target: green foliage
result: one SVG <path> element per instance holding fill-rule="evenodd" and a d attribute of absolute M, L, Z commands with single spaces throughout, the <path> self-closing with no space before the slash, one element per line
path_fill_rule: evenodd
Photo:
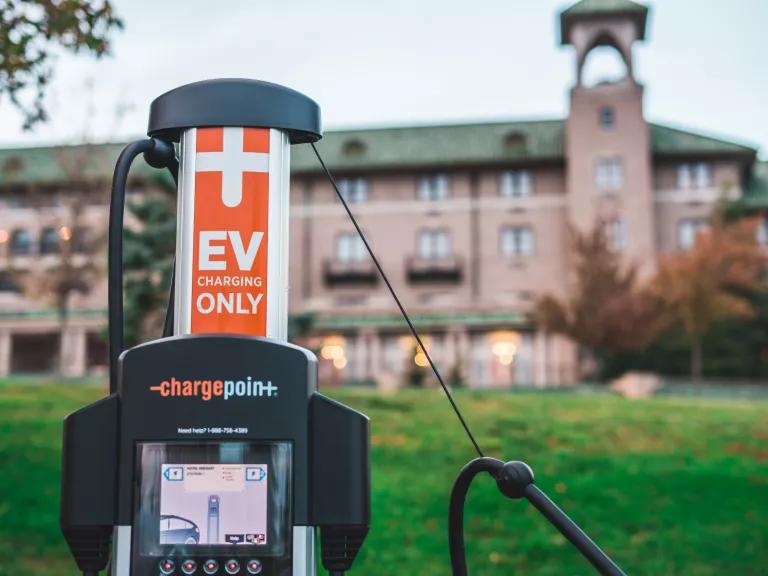
<path fill-rule="evenodd" d="M 666 399 L 628 401 L 608 395 L 522 394 L 457 391 L 456 398 L 489 456 L 529 461 L 537 475 L 537 483 L 605 548 L 628 574 L 759 576 L 767 565 L 768 487 L 765 440 L 768 436 L 765 402 L 724 402 Z M 340 389 L 326 392 L 370 416 L 372 429 L 372 529 L 351 574 L 373 576 L 392 574 L 428 576 L 448 575 L 447 508 L 450 486 L 461 466 L 474 456 L 445 400 L 437 390 L 411 390 L 385 397 L 369 391 Z M 104 387 L 0 384 L 0 567 L 0 576 L 77 576 L 76 567 L 67 552 L 58 528 L 61 421 L 64 415 L 106 394 Z M 473 575 L 590 576 L 595 572 L 528 504 L 502 499 L 490 478 L 478 478 L 468 497 L 465 523 L 469 566 Z"/>
<path fill-rule="evenodd" d="M 715 323 L 703 340 L 703 360 L 702 373 L 705 378 L 722 379 L 768 380 L 768 294 L 758 293 L 748 297 L 755 312 L 754 318 L 720 321 Z M 690 375 L 691 344 L 687 336 L 679 328 L 664 332 L 647 350 L 624 352 L 606 356 L 604 360 L 602 378 L 611 379 L 631 370 L 649 371 L 672 376 L 686 377 Z"/>
<path fill-rule="evenodd" d="M 108 54 L 110 47 L 109 37 L 115 29 L 122 28 L 122 22 L 114 13 L 110 0 L 0 0 L 0 95 L 7 94 L 13 104 L 23 113 L 25 118 L 24 127 L 28 128 L 39 122 L 48 119 L 43 103 L 46 88 L 52 76 L 51 56 L 59 47 L 71 52 L 86 51 L 98 57 Z"/>
<path fill-rule="evenodd" d="M 142 201 L 129 203 L 128 209 L 131 214 L 140 224 L 139 229 L 126 229 L 124 240 L 125 290 L 125 337 L 127 345 L 133 345 L 142 340 L 160 337 L 171 286 L 172 269 L 176 238 L 176 219 L 170 197 L 150 196 Z"/>

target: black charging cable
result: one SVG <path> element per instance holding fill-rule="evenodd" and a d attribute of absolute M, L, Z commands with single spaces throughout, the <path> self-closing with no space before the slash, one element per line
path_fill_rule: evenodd
<path fill-rule="evenodd" d="M 517 461 L 503 462 L 494 458 L 482 457 L 470 461 L 461 471 L 455 481 L 451 494 L 449 513 L 449 546 L 453 576 L 467 576 L 467 572 L 463 531 L 463 520 L 466 497 L 471 483 L 478 474 L 489 473 L 496 481 L 499 492 L 511 499 L 527 499 L 597 570 L 602 576 L 626 576 L 623 572 L 601 548 L 572 520 L 541 490 L 534 483 L 534 475 L 532 470 L 527 464 Z"/>
<path fill-rule="evenodd" d="M 126 190 L 128 175 L 134 159 L 142 153 L 148 165 L 157 168 L 167 168 L 177 181 L 179 167 L 173 144 L 158 138 L 150 138 L 129 143 L 123 150 L 118 158 L 114 171 L 110 203 L 110 213 L 108 239 L 108 307 L 109 321 L 110 393 L 114 393 L 117 388 L 118 364 L 119 357 L 124 349 L 123 320 L 123 233 Z"/>

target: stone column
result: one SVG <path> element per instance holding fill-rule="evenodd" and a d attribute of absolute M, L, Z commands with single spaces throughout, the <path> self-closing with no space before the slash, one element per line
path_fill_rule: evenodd
<path fill-rule="evenodd" d="M 9 328 L 0 329 L 0 376 L 6 376 L 10 373 L 11 367 L 11 361 L 12 345 L 11 332 Z"/>
<path fill-rule="evenodd" d="M 370 329 L 367 335 L 368 342 L 367 349 L 368 354 L 366 368 L 366 378 L 375 382 L 377 387 L 380 373 L 382 369 L 381 352 L 381 338 L 379 333 L 374 329 Z"/>
<path fill-rule="evenodd" d="M 543 387 L 547 385 L 547 366 L 548 362 L 547 353 L 547 337 L 545 333 L 541 331 L 536 331 L 533 336 L 533 359 L 533 384 L 537 387 Z"/>
<path fill-rule="evenodd" d="M 86 331 L 84 327 L 76 326 L 68 326 L 65 331 L 61 340 L 61 357 L 63 360 L 62 372 L 64 376 L 71 377 L 80 377 L 86 375 L 87 360 Z"/>
<path fill-rule="evenodd" d="M 452 341 L 452 345 L 453 361 L 448 369 L 451 370 L 456 363 L 459 363 L 459 367 L 468 387 L 472 387 L 474 384 L 471 379 L 470 363 L 471 348 L 469 336 L 468 332 L 465 326 L 456 326 L 451 328 L 451 338 L 447 338 L 447 341 Z"/>

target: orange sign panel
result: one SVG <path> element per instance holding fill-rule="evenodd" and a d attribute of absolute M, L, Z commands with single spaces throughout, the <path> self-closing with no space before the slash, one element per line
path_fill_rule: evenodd
<path fill-rule="evenodd" d="M 192 269 L 191 333 L 235 333 L 264 336 L 266 331 L 269 189 L 269 128 L 197 128 L 196 143 L 194 209 L 194 242 Z"/>

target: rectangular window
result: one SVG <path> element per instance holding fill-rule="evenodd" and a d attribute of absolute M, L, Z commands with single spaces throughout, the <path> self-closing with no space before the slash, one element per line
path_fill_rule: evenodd
<path fill-rule="evenodd" d="M 609 130 L 614 127 L 615 120 L 615 116 L 614 109 L 609 106 L 605 106 L 600 109 L 599 119 L 600 123 L 603 129 Z"/>
<path fill-rule="evenodd" d="M 698 189 L 703 189 L 711 187 L 711 174 L 710 165 L 705 162 L 696 162 L 692 163 L 685 163 L 678 165 L 677 172 L 677 188 L 681 190 Z"/>
<path fill-rule="evenodd" d="M 354 178 L 343 178 L 339 179 L 338 184 L 339 190 L 343 198 L 349 203 L 358 203 L 365 202 L 367 199 L 368 188 L 366 179 L 359 177 Z"/>
<path fill-rule="evenodd" d="M 604 231 L 608 247 L 615 252 L 620 252 L 626 249 L 626 230 L 624 220 L 617 218 L 604 223 Z"/>
<path fill-rule="evenodd" d="M 624 182 L 623 163 L 621 157 L 600 157 L 596 159 L 595 172 L 595 183 L 599 191 L 609 192 L 616 191 L 622 188 Z"/>
<path fill-rule="evenodd" d="M 450 180 L 447 174 L 435 174 L 421 177 L 418 182 L 418 198 L 423 201 L 432 201 L 443 200 L 447 198 L 449 194 Z"/>
<path fill-rule="evenodd" d="M 418 235 L 417 242 L 417 253 L 420 258 L 432 260 L 446 259 L 451 255 L 451 246 L 450 235 L 447 230 L 421 230 Z"/>
<path fill-rule="evenodd" d="M 500 250 L 502 255 L 506 257 L 525 256 L 529 256 L 533 254 L 534 250 L 534 236 L 532 228 L 528 226 L 509 226 L 501 229 L 500 236 Z"/>
<path fill-rule="evenodd" d="M 529 197 L 532 193 L 532 180 L 531 173 L 527 170 L 509 170 L 501 173 L 500 178 L 500 193 L 502 197 Z"/>
<path fill-rule="evenodd" d="M 336 239 L 336 258 L 338 262 L 347 263 L 363 261 L 366 257 L 366 252 L 365 247 L 361 239 L 357 233 L 352 232 L 339 234 Z"/>
<path fill-rule="evenodd" d="M 695 243 L 698 234 L 709 229 L 710 225 L 707 219 L 699 218 L 693 219 L 683 219 L 678 222 L 678 244 L 679 248 L 686 250 L 690 249 Z"/>

